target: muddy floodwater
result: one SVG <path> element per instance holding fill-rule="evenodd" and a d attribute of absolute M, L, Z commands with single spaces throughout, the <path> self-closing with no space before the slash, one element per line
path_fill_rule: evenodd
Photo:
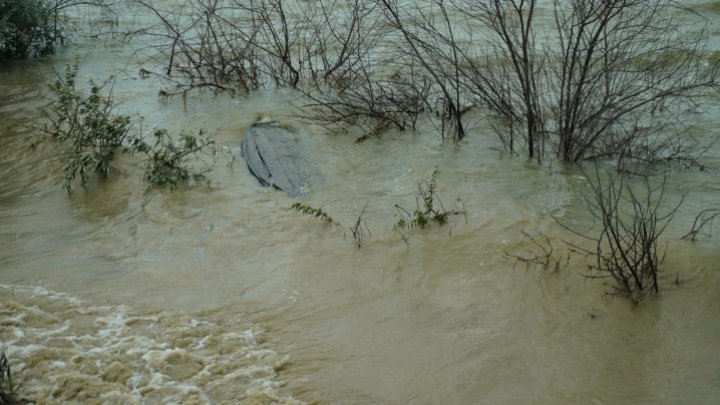
<path fill-rule="evenodd" d="M 159 98 L 162 82 L 139 75 L 142 43 L 111 37 L 101 39 L 81 38 L 52 57 L 0 64 L 0 349 L 6 353 L 23 393 L 40 403 L 286 403 L 435 404 L 720 403 L 720 226 L 693 242 L 681 239 L 700 210 L 720 207 L 720 92 L 705 100 L 683 131 L 707 143 L 716 142 L 701 159 L 707 170 L 672 169 L 665 199 L 668 207 L 686 198 L 662 239 L 668 250 L 660 278 L 661 294 L 636 306 L 611 295 L 608 281 L 586 279 L 583 261 L 569 258 L 563 241 L 571 237 L 551 216 L 583 228 L 592 225 L 582 195 L 588 184 L 578 169 L 547 160 L 542 166 L 502 152 L 501 143 L 481 117 L 471 120 L 466 141 L 444 142 L 433 127 L 419 127 L 417 132 L 393 132 L 360 144 L 296 117 L 300 96 L 289 90 L 269 90 L 235 98 L 198 91 L 186 97 Z M 76 60 L 80 64 L 78 84 L 113 78 L 118 111 L 134 117 L 133 129 L 149 133 L 159 126 L 175 132 L 205 130 L 221 147 L 206 186 L 146 191 L 139 156 L 117 155 L 114 175 L 68 194 L 63 187 L 62 164 L 49 146 L 30 149 L 41 108 L 50 100 L 45 83 Z M 295 129 L 300 147 L 315 172 L 311 191 L 297 199 L 261 185 L 233 155 L 250 124 L 265 117 Z M 398 221 L 395 204 L 414 209 L 418 182 L 438 168 L 438 193 L 445 206 L 464 211 L 442 227 L 408 231 L 406 244 L 392 226 Z M 526 266 L 508 256 L 535 248 L 522 232 L 547 235 L 562 262 L 549 268 Z M 720 50 L 720 4 L 715 1 L 693 1 L 711 19 L 711 46 Z M 295 201 L 323 209 L 343 226 L 335 227 L 288 209 Z M 348 229 L 367 204 L 364 216 L 370 233 L 358 249 Z M 143 16 L 129 12 L 123 17 L 136 24 Z"/>

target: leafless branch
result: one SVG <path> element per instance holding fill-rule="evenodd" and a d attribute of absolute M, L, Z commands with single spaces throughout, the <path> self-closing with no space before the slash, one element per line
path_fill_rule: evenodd
<path fill-rule="evenodd" d="M 695 218 L 691 230 L 685 235 L 681 238 L 684 239 L 694 241 L 698 235 L 707 225 L 708 231 L 707 236 L 712 236 L 712 228 L 714 220 L 720 215 L 720 209 L 710 208 L 712 209 L 703 209 Z"/>

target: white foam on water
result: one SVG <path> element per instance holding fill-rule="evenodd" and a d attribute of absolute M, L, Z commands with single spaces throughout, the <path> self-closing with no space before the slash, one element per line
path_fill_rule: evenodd
<path fill-rule="evenodd" d="M 243 337 L 246 343 L 249 344 L 256 344 L 256 339 L 255 332 L 251 330 L 245 330 L 247 331 L 243 332 Z"/>
<path fill-rule="evenodd" d="M 249 400 L 254 403 L 298 403 L 293 398 L 281 393 L 284 383 L 279 380 L 277 371 L 287 362 L 287 358 L 264 346 L 260 328 L 232 314 L 208 311 L 196 316 L 174 311 L 142 313 L 126 306 L 97 305 L 39 286 L 0 285 L 0 349 L 7 354 L 16 382 L 20 384 L 24 398 L 44 403 L 86 402 L 136 404 L 145 403 L 210 403 Z"/>

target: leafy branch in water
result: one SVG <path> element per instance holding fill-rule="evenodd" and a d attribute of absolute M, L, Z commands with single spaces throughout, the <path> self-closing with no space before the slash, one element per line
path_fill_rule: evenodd
<path fill-rule="evenodd" d="M 298 202 L 292 205 L 291 208 L 300 213 L 317 218 L 326 223 L 339 227 L 343 226 L 336 221 L 323 210 L 319 208 L 315 208 Z M 367 208 L 369 201 L 368 201 L 363 208 L 363 209 L 357 218 L 353 226 L 348 227 L 358 247 L 361 247 L 362 242 L 366 237 L 370 235 L 370 230 L 363 218 Z"/>
<path fill-rule="evenodd" d="M 157 129 L 154 133 L 154 142 L 150 143 L 138 137 L 132 137 L 127 152 L 132 153 L 140 153 L 146 155 L 145 176 L 151 187 L 160 187 L 167 186 L 174 190 L 179 184 L 189 182 L 191 178 L 198 179 L 204 178 L 200 170 L 194 172 L 192 168 L 193 163 L 198 162 L 204 163 L 206 170 L 209 164 L 203 160 L 203 156 L 215 156 L 216 151 L 213 147 L 214 141 L 204 135 L 204 131 L 200 130 L 196 136 L 183 133 L 179 135 L 179 139 L 173 139 L 166 129 Z"/>
<path fill-rule="evenodd" d="M 464 214 L 464 210 L 462 211 L 454 209 L 450 210 L 445 209 L 437 193 L 437 180 L 438 170 L 435 168 L 429 182 L 422 178 L 418 183 L 418 191 L 416 194 L 416 209 L 412 212 L 397 204 L 395 206 L 399 219 L 394 228 L 402 237 L 407 244 L 405 230 L 415 228 L 425 229 L 429 227 L 434 223 L 442 226 L 448 222 L 449 216 Z"/>
<path fill-rule="evenodd" d="M 326 223 L 337 226 L 341 225 L 337 222 L 324 211 L 320 208 L 316 208 L 297 202 L 292 205 L 291 208 L 298 212 L 302 214 L 311 216 L 317 218 Z"/>

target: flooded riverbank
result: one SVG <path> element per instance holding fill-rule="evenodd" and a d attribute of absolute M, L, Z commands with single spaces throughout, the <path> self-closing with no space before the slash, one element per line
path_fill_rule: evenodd
<path fill-rule="evenodd" d="M 586 279 L 583 260 L 570 259 L 562 241 L 570 237 L 549 214 L 571 223 L 590 225 L 582 195 L 587 185 L 579 170 L 550 162 L 541 166 L 502 152 L 494 132 L 480 117 L 471 120 L 466 141 L 445 143 L 431 126 L 355 144 L 352 137 L 332 134 L 295 116 L 300 96 L 291 90 L 267 90 L 239 98 L 192 91 L 187 99 L 159 97 L 160 82 L 140 77 L 138 43 L 111 38 L 104 40 L 82 39 L 53 57 L 0 65 L 0 274 L 0 348 L 7 353 L 25 393 L 39 403 L 83 402 L 288 403 L 295 401 L 327 403 L 714 403 L 720 396 L 720 266 L 720 240 L 716 231 L 693 242 L 681 240 L 701 208 L 720 208 L 720 148 L 713 146 L 702 159 L 707 170 L 673 169 L 666 198 L 669 206 L 688 196 L 664 235 L 669 247 L 660 280 L 661 294 L 636 306 L 611 295 L 609 282 Z M 113 93 L 121 112 L 137 117 L 134 128 L 207 131 L 225 151 L 238 147 L 247 128 L 260 118 L 279 120 L 295 129 L 309 160 L 321 175 L 309 194 L 296 199 L 260 185 L 230 153 L 219 153 L 208 186 L 147 191 L 137 156 L 119 155 L 114 176 L 68 195 L 62 187 L 62 165 L 49 148 L 30 149 L 34 124 L 49 99 L 44 83 L 75 60 L 80 62 L 79 84 L 115 76 Z M 438 168 L 438 192 L 445 206 L 464 210 L 444 227 L 409 231 L 407 245 L 393 228 L 398 219 L 395 204 L 414 208 L 418 181 Z M 557 268 L 528 267 L 506 255 L 534 249 L 522 231 L 547 235 L 561 261 Z M 720 137 L 720 95 L 714 95 L 685 131 L 708 142 Z M 289 209 L 297 201 L 326 211 L 344 227 L 332 227 Z M 370 234 L 358 250 L 348 230 L 367 203 L 366 219 Z"/>

